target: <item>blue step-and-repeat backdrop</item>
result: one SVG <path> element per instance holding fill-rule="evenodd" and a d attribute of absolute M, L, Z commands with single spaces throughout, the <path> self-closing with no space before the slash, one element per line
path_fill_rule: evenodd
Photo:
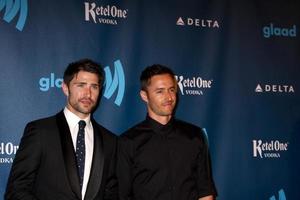
<path fill-rule="evenodd" d="M 83 58 L 90 58 L 101 63 L 105 69 L 106 81 L 104 93 L 99 107 L 94 116 L 99 122 L 118 135 L 145 118 L 146 107 L 139 97 L 139 75 L 144 67 L 156 63 L 167 65 L 175 71 L 178 81 L 180 102 L 176 114 L 178 118 L 191 122 L 204 128 L 207 134 L 212 158 L 213 172 L 220 199 L 225 200 L 294 200 L 300 198 L 300 163 L 299 159 L 300 135 L 300 42 L 299 38 L 300 18 L 300 1 L 269 1 L 245 0 L 241 1 L 225 0 L 220 1 L 194 0 L 154 0 L 150 1 L 142 0 L 65 0 L 41 1 L 19 0 L 0 0 L 0 158 L 0 200 L 3 196 L 10 168 L 26 123 L 32 120 L 54 114 L 65 106 L 65 97 L 61 91 L 62 75 L 68 63 Z"/>

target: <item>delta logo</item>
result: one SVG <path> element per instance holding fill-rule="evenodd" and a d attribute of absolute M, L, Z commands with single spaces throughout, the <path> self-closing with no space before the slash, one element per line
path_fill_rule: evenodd
<path fill-rule="evenodd" d="M 258 93 L 295 93 L 295 90 L 293 85 L 283 84 L 257 84 L 256 89 L 255 87 L 255 92 Z"/>
<path fill-rule="evenodd" d="M 5 10 L 3 18 L 3 20 L 9 23 L 15 20 L 12 19 L 15 19 L 17 15 L 19 16 L 17 20 L 16 26 L 15 26 L 17 30 L 22 31 L 25 25 L 28 13 L 28 4 L 27 0 L 0 0 L 0 12 L 3 10 Z"/>
<path fill-rule="evenodd" d="M 220 27 L 219 22 L 217 20 L 211 19 L 203 19 L 187 17 L 179 17 L 176 22 L 176 25 L 179 26 L 191 26 L 195 27 L 204 28 L 219 29 Z"/>
<path fill-rule="evenodd" d="M 122 9 L 114 5 L 108 5 L 102 6 L 104 5 L 98 5 L 94 2 L 84 2 L 84 5 L 85 21 L 91 22 L 96 24 L 100 24 L 117 25 L 122 20 L 126 19 L 128 15 L 128 9 Z"/>
<path fill-rule="evenodd" d="M 120 106 L 122 102 L 124 96 L 125 90 L 125 76 L 123 68 L 123 66 L 120 60 L 116 60 L 114 63 L 114 74 L 113 76 L 109 66 L 104 67 L 105 76 L 104 91 L 103 95 L 106 99 L 110 99 L 113 95 L 115 93 L 117 93 L 114 103 L 118 106 Z M 60 88 L 62 87 L 63 79 L 61 78 L 57 78 L 54 73 L 50 73 L 50 77 L 41 77 L 39 80 L 39 87 L 40 91 L 45 92 L 49 91 L 52 88 Z"/>

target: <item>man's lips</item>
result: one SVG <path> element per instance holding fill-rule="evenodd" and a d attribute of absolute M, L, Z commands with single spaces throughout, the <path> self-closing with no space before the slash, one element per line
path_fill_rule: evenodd
<path fill-rule="evenodd" d="M 86 105 L 94 104 L 92 103 L 94 102 L 90 99 L 80 99 L 80 102 Z"/>
<path fill-rule="evenodd" d="M 163 106 L 172 106 L 174 102 L 173 101 L 170 101 L 163 103 Z"/>

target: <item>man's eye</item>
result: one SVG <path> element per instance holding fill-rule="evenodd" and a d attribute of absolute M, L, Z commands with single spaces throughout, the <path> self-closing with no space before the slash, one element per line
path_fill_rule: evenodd
<path fill-rule="evenodd" d="M 92 88 L 96 90 L 100 89 L 99 88 L 99 86 L 97 85 L 92 85 Z"/>

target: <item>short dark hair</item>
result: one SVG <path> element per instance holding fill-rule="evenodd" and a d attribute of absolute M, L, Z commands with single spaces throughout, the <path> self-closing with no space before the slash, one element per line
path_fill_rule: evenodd
<path fill-rule="evenodd" d="M 146 91 L 147 86 L 149 85 L 152 77 L 156 75 L 168 74 L 175 79 L 175 75 L 173 71 L 169 68 L 163 65 L 157 64 L 153 64 L 153 65 L 146 67 L 142 72 L 140 76 L 141 91 L 142 90 Z"/>
<path fill-rule="evenodd" d="M 102 66 L 99 64 L 90 59 L 84 58 L 86 59 L 82 59 L 75 62 L 70 63 L 67 67 L 64 73 L 63 79 L 65 84 L 69 86 L 70 83 L 74 76 L 80 72 L 78 71 L 83 71 L 93 73 L 97 75 L 99 80 L 99 85 L 101 89 L 104 81 L 104 72 Z"/>

